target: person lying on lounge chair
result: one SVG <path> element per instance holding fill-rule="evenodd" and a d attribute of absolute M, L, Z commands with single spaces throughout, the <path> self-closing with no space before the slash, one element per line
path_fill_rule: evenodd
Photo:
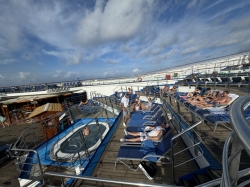
<path fill-rule="evenodd" d="M 202 88 L 201 87 L 197 87 L 194 92 L 189 92 L 187 95 L 187 99 L 186 100 L 190 101 L 194 99 L 194 98 L 200 94 Z"/>
<path fill-rule="evenodd" d="M 150 109 L 152 105 L 152 101 L 151 98 L 148 98 L 148 103 L 144 105 L 141 106 L 142 110 L 149 110 Z"/>
<path fill-rule="evenodd" d="M 177 86 L 175 84 L 169 91 L 169 93 L 173 93 L 177 91 Z"/>
<path fill-rule="evenodd" d="M 198 104 L 208 104 L 212 102 L 212 101 L 216 101 L 218 99 L 218 95 L 219 91 L 214 91 L 212 95 L 210 95 L 210 94 L 204 97 L 205 96 L 197 96 L 197 98 L 191 101 L 189 101 L 190 104 L 196 106 Z"/>
<path fill-rule="evenodd" d="M 124 138 L 120 139 L 121 142 L 127 141 L 132 142 L 142 141 L 149 140 L 160 140 L 163 135 L 163 134 L 165 130 L 168 126 L 164 121 L 160 126 L 154 127 L 147 126 L 146 128 L 152 131 L 146 132 L 129 132 L 124 129 L 124 131 L 126 135 L 131 135 L 136 137 L 128 139 Z"/>
<path fill-rule="evenodd" d="M 163 93 L 167 93 L 169 90 L 169 88 L 167 84 L 166 84 L 163 89 L 161 89 L 162 94 Z"/>
<path fill-rule="evenodd" d="M 208 103 L 204 104 L 196 104 L 196 107 L 201 108 L 212 107 L 216 107 L 218 105 L 227 105 L 232 99 L 232 98 L 228 96 L 228 92 L 226 91 L 224 91 L 222 95 L 223 96 L 218 97 L 218 99 L 216 99 Z"/>

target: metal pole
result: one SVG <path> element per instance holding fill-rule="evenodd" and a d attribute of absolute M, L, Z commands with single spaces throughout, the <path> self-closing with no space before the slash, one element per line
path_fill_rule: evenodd
<path fill-rule="evenodd" d="M 97 125 L 98 131 L 100 138 L 101 141 L 102 139 L 102 133 L 101 132 L 99 123 L 97 118 L 95 118 L 96 123 Z"/>
<path fill-rule="evenodd" d="M 237 156 L 236 155 L 232 161 L 231 161 L 229 169 L 229 173 L 231 181 L 231 183 L 232 187 L 236 187 L 237 185 L 237 179 L 239 170 L 240 162 L 241 153 L 240 151 L 238 155 L 237 153 Z M 236 152 L 238 152 L 237 151 L 242 149 L 242 146 L 240 141 L 237 135 L 235 134 L 233 135 L 231 151 L 231 156 Z"/>
<path fill-rule="evenodd" d="M 229 94 L 230 92 L 230 79 L 229 75 L 227 75 L 228 85 L 227 86 L 227 90 Z"/>
<path fill-rule="evenodd" d="M 216 78 L 214 73 L 214 80 L 213 78 L 214 84 L 214 90 L 216 90 Z"/>
<path fill-rule="evenodd" d="M 196 82 L 196 87 L 198 87 L 198 78 L 199 77 L 195 76 Z"/>
<path fill-rule="evenodd" d="M 249 73 L 247 74 L 248 76 L 248 91 L 246 92 L 250 93 L 250 86 Z"/>
<path fill-rule="evenodd" d="M 85 153 L 87 153 L 86 156 L 88 160 L 90 160 L 90 156 L 88 151 L 88 147 L 87 147 L 85 139 L 82 133 L 81 134 L 81 130 L 79 133 L 83 143 L 85 147 Z M 86 126 L 87 126 L 87 125 L 86 124 Z"/>

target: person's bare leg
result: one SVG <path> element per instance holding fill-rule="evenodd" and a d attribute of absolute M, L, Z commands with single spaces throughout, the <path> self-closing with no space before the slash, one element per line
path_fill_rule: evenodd
<path fill-rule="evenodd" d="M 140 136 L 140 132 L 129 132 L 127 131 L 128 134 L 134 136 Z"/>
<path fill-rule="evenodd" d="M 125 139 L 125 141 L 132 142 L 142 141 L 141 140 L 140 136 L 139 138 L 138 136 L 137 138 Z"/>
<path fill-rule="evenodd" d="M 130 118 L 130 114 L 128 114 L 127 119 L 128 122 Z"/>
<path fill-rule="evenodd" d="M 125 123 L 126 119 L 125 121 L 126 117 L 124 115 L 123 118 L 123 123 Z"/>

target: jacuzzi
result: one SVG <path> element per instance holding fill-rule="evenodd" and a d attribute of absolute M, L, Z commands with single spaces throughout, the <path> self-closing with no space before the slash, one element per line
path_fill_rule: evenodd
<path fill-rule="evenodd" d="M 86 156 L 85 145 L 85 144 L 82 138 L 83 137 L 86 143 L 88 150 L 89 154 L 90 153 L 97 149 L 101 142 L 100 137 L 99 131 L 95 122 L 88 124 L 89 129 L 90 131 L 89 135 L 82 135 L 84 129 L 86 125 L 82 125 L 82 126 L 76 128 L 52 146 L 50 152 L 50 157 L 52 160 L 56 160 L 56 153 L 57 151 L 57 156 L 59 160 L 70 160 L 78 157 L 78 150 L 81 157 L 81 158 Z M 102 139 L 104 138 L 107 133 L 109 129 L 109 127 L 108 123 L 103 122 L 99 122 L 100 128 L 100 130 L 102 134 Z"/>

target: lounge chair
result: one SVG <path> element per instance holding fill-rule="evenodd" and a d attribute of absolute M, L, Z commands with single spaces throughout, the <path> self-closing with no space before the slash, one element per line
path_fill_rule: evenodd
<path fill-rule="evenodd" d="M 173 134 L 171 133 L 161 141 L 156 147 L 152 146 L 147 147 L 129 146 L 121 146 L 118 153 L 115 163 L 115 169 L 120 162 L 129 168 L 134 171 L 138 171 L 139 165 L 135 168 L 134 165 L 132 161 L 144 161 L 159 162 L 163 164 L 167 164 L 172 163 L 168 155 L 167 157 L 167 153 L 171 150 L 171 140 L 173 136 Z M 132 167 L 125 163 L 126 159 L 132 163 Z M 169 160 L 169 162 L 161 162 L 162 157 Z M 148 143 L 152 142 L 151 145 L 154 145 L 152 141 L 151 140 L 147 140 L 143 143 Z M 177 143 L 175 141 L 173 145 Z"/>
<path fill-rule="evenodd" d="M 160 125 L 161 123 L 165 121 L 165 116 L 164 118 L 163 113 L 164 112 L 160 111 L 152 118 L 150 119 L 152 120 L 147 119 L 143 120 L 145 119 L 137 120 L 130 120 L 128 124 L 128 126 L 130 126 L 139 127 L 148 125 L 155 126 L 158 124 Z"/>
<path fill-rule="evenodd" d="M 156 109 L 152 111 L 154 112 L 147 113 L 146 111 L 146 113 L 142 111 L 143 112 L 132 113 L 134 114 L 132 114 L 130 119 L 133 120 L 142 120 L 142 119 L 146 120 L 150 120 L 156 116 L 159 111 L 160 113 L 160 107 L 156 107 L 158 108 L 154 108 Z"/>

